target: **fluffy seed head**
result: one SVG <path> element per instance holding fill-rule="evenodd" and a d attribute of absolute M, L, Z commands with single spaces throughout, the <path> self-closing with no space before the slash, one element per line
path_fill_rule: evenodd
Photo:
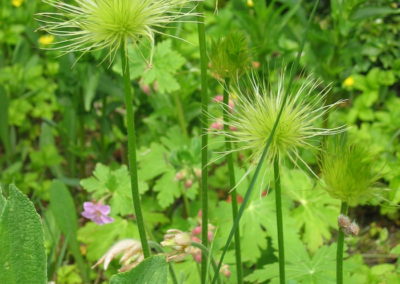
<path fill-rule="evenodd" d="M 147 38 L 153 44 L 155 33 L 162 33 L 159 29 L 164 28 L 166 24 L 177 21 L 184 16 L 193 15 L 192 11 L 183 12 L 181 9 L 183 5 L 197 0 L 74 0 L 74 4 L 69 4 L 65 2 L 56 0 L 42 0 L 46 3 L 56 8 L 59 12 L 40 13 L 38 20 L 45 24 L 40 29 L 58 37 L 65 38 L 56 43 L 53 49 L 59 49 L 65 53 L 79 51 L 84 53 L 91 50 L 108 49 L 109 59 L 113 60 L 118 49 L 129 42 L 135 44 L 143 38 Z"/>
<path fill-rule="evenodd" d="M 230 78 L 235 78 L 240 75 L 243 74 L 250 65 L 251 60 L 250 53 L 247 40 L 245 36 L 241 33 L 237 32 L 231 32 L 225 37 L 213 41 L 211 45 L 210 60 L 211 64 L 211 68 L 214 73 L 218 78 L 222 79 L 232 77 Z"/>
<path fill-rule="evenodd" d="M 324 152 L 321 164 L 322 175 L 325 189 L 332 197 L 342 200 L 352 206 L 365 202 L 377 195 L 377 190 L 374 186 L 376 182 L 379 178 L 379 174 L 374 171 L 374 157 L 361 145 L 351 144 L 346 141 L 343 136 L 339 139 L 335 139 Z"/>
<path fill-rule="evenodd" d="M 235 106 L 235 111 L 230 114 L 230 119 L 229 126 L 235 128 L 234 132 L 221 132 L 225 135 L 231 138 L 232 142 L 237 142 L 240 146 L 236 149 L 241 150 L 248 149 L 252 151 L 251 160 L 257 162 L 261 156 L 267 141 L 271 133 L 281 107 L 283 107 L 283 111 L 274 135 L 266 158 L 271 161 L 276 157 L 288 156 L 295 164 L 298 159 L 302 161 L 298 152 L 299 148 L 308 148 L 313 147 L 309 140 L 317 136 L 334 134 L 343 131 L 343 127 L 328 129 L 318 128 L 315 123 L 331 108 L 335 105 L 321 106 L 327 92 L 327 88 L 318 91 L 322 83 L 308 76 L 302 85 L 296 88 L 288 95 L 286 103 L 284 106 L 284 98 L 286 81 L 283 72 L 277 82 L 276 86 L 267 87 L 264 83 L 257 79 L 251 78 L 249 86 L 238 86 L 236 91 L 238 100 Z"/>

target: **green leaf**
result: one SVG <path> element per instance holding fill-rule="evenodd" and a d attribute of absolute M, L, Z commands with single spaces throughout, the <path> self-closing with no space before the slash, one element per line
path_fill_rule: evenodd
<path fill-rule="evenodd" d="M 170 93 L 179 90 L 180 86 L 178 82 L 175 78 L 176 72 L 182 67 L 185 62 L 185 58 L 179 53 L 172 48 L 172 40 L 166 40 L 157 44 L 154 49 L 153 59 L 151 63 L 144 59 L 150 57 L 149 51 L 151 47 L 147 45 L 142 45 L 138 47 L 132 47 L 128 49 L 130 56 L 131 79 L 138 79 L 140 76 L 145 84 L 152 84 L 157 82 L 158 90 L 162 93 Z M 122 74 L 122 68 L 120 62 L 114 66 L 114 70 Z"/>
<path fill-rule="evenodd" d="M 181 190 L 180 185 L 175 179 L 175 175 L 172 171 L 165 174 L 158 180 L 154 187 L 154 191 L 158 192 L 157 197 L 158 202 L 162 208 L 165 208 L 172 204 L 176 198 L 180 197 L 182 193 Z"/>
<path fill-rule="evenodd" d="M 3 87 L 1 85 L 0 87 L 0 136 L 0 140 L 3 144 L 5 146 L 6 152 L 7 154 L 11 149 L 11 147 L 9 137 L 9 100 L 7 95 Z"/>
<path fill-rule="evenodd" d="M 0 283 L 15 284 L 25 283 L 36 284 L 43 284 L 47 283 L 46 268 L 46 258 L 44 244 L 44 239 L 41 221 L 31 201 L 14 186 L 10 186 L 10 193 L 9 198 L 3 209 L 3 213 L 0 219 Z"/>
<path fill-rule="evenodd" d="M 167 284 L 168 266 L 164 256 L 153 256 L 146 259 L 135 268 L 128 272 L 117 274 L 112 277 L 110 281 L 111 284 L 129 284 L 133 283 L 138 284 Z"/>
<path fill-rule="evenodd" d="M 101 225 L 91 222 L 86 223 L 83 227 L 78 230 L 78 240 L 87 245 L 87 253 L 86 257 L 91 261 L 97 261 L 116 241 L 127 238 L 139 238 L 138 230 L 136 224 L 130 220 L 126 220 L 116 217 L 115 216 L 115 221 L 112 223 Z"/>
<path fill-rule="evenodd" d="M 329 240 L 331 236 L 330 229 L 336 228 L 337 218 L 339 211 L 339 201 L 332 198 L 324 191 L 320 188 L 316 188 L 309 176 L 301 170 L 286 170 L 282 176 L 283 192 L 299 204 L 290 212 L 296 222 L 295 225 L 298 231 L 303 229 L 303 240 L 311 251 L 314 251 L 323 244 L 324 239 Z"/>
<path fill-rule="evenodd" d="M 149 148 L 142 148 L 138 154 L 139 168 L 139 172 L 138 174 L 142 180 L 148 181 L 160 175 L 165 172 L 166 172 L 167 168 L 167 164 L 164 156 L 167 151 L 161 144 L 152 143 Z"/>
<path fill-rule="evenodd" d="M 131 191 L 130 176 L 127 167 L 124 165 L 116 170 L 112 170 L 108 167 L 101 164 L 97 164 L 94 172 L 93 173 L 94 177 L 81 180 L 81 184 L 84 189 L 91 193 L 95 199 L 99 199 L 108 194 L 111 194 L 110 204 L 112 208 L 112 215 L 119 214 L 124 215 L 133 214 L 133 209 Z M 148 185 L 144 181 L 139 181 L 139 190 L 141 194 L 145 193 L 148 189 Z"/>
<path fill-rule="evenodd" d="M 65 236 L 68 241 L 71 251 L 74 257 L 78 264 L 80 270 L 84 279 L 88 279 L 86 266 L 84 262 L 79 248 L 79 244 L 77 240 L 78 220 L 76 213 L 74 204 L 73 199 L 67 187 L 61 181 L 55 180 L 52 184 L 50 188 L 50 205 L 51 211 L 55 218 L 57 225 Z"/>
<path fill-rule="evenodd" d="M 363 20 L 372 17 L 384 17 L 393 14 L 400 14 L 400 9 L 395 9 L 387 7 L 374 7 L 368 6 L 370 7 L 363 7 L 359 9 L 356 10 L 351 16 L 351 20 Z"/>
<path fill-rule="evenodd" d="M 50 188 L 50 207 L 53 214 L 56 220 L 58 226 L 64 235 L 69 238 L 75 238 L 78 226 L 77 224 L 78 222 L 75 210 L 75 207 L 72 196 L 67 188 L 61 181 L 55 180 L 52 184 Z"/>

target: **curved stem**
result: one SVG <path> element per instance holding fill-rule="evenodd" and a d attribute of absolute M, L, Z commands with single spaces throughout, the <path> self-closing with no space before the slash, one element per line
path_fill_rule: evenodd
<path fill-rule="evenodd" d="M 279 169 L 279 157 L 277 156 L 274 161 L 274 176 L 275 190 L 276 212 L 278 239 L 279 266 L 280 282 L 281 284 L 285 284 L 285 259 L 284 246 L 283 223 L 282 211 L 281 192 L 280 172 Z"/>
<path fill-rule="evenodd" d="M 196 247 L 202 250 L 202 253 L 208 257 L 206 258 L 210 258 L 212 266 L 213 266 L 214 272 L 215 273 L 219 273 L 217 264 L 216 263 L 214 259 L 209 255 L 209 251 L 207 247 L 206 247 L 200 243 L 194 242 L 193 243 L 192 241 L 191 246 Z M 218 279 L 218 283 L 221 283 L 220 279 Z"/>
<path fill-rule="evenodd" d="M 197 3 L 198 21 L 198 32 L 200 56 L 201 74 L 201 130 L 202 143 L 201 156 L 202 171 L 201 184 L 202 231 L 202 243 L 207 249 L 208 245 L 208 169 L 207 165 L 208 163 L 208 136 L 207 134 L 208 120 L 207 116 L 208 108 L 207 79 L 207 65 L 206 46 L 203 1 Z M 207 255 L 202 250 L 201 277 L 201 283 L 205 284 L 207 275 Z"/>
<path fill-rule="evenodd" d="M 133 204 L 140 237 L 144 256 L 146 258 L 150 256 L 150 251 L 147 240 L 143 217 L 141 208 L 141 204 L 138 185 L 136 150 L 136 140 L 135 127 L 133 105 L 132 101 L 133 99 L 132 88 L 130 78 L 130 73 L 128 61 L 126 54 L 125 43 L 123 43 L 120 50 L 122 65 L 124 84 L 125 103 L 126 107 L 127 115 L 128 147 L 128 162 L 131 181 L 131 185 Z"/>
<path fill-rule="evenodd" d="M 225 137 L 225 146 L 227 153 L 227 158 L 229 181 L 229 190 L 231 193 L 232 215 L 234 220 L 237 218 L 238 212 L 237 193 L 235 187 L 236 184 L 233 158 L 233 154 L 231 151 L 232 145 L 228 137 Z M 235 242 L 236 272 L 237 270 L 237 284 L 243 284 L 243 275 L 241 255 L 240 233 L 239 228 L 235 232 L 234 238 Z M 227 79 L 225 89 L 223 96 L 224 110 L 223 108 L 224 131 L 229 132 L 229 113 L 230 109 L 229 104 L 229 79 Z"/>
<path fill-rule="evenodd" d="M 336 283 L 338 284 L 342 284 L 343 282 L 343 258 L 344 238 L 344 234 L 343 230 L 339 227 L 339 231 L 337 245 L 337 249 L 336 270 L 336 276 L 337 280 Z M 346 202 L 342 202 L 341 206 L 340 213 L 344 215 L 347 215 L 348 208 L 348 204 Z"/>

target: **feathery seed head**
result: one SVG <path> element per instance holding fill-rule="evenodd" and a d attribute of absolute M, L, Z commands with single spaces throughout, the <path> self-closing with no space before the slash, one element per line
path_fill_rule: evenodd
<path fill-rule="evenodd" d="M 200 1 L 198 0 L 74 0 L 74 5 L 62 1 L 54 0 L 42 0 L 46 3 L 56 8 L 59 12 L 50 12 L 38 14 L 39 18 L 38 20 L 45 24 L 40 29 L 63 39 L 55 44 L 52 49 L 60 50 L 66 53 L 78 51 L 85 53 L 92 50 L 107 49 L 109 58 L 112 62 L 117 51 L 120 47 L 129 43 L 137 44 L 142 38 L 146 38 L 153 44 L 155 33 L 162 33 L 159 29 L 165 27 L 168 23 L 180 21 L 178 20 L 185 16 L 194 15 L 191 10 L 185 12 L 181 10 L 182 6 L 190 2 Z"/>
<path fill-rule="evenodd" d="M 225 37 L 212 41 L 211 48 L 210 56 L 211 68 L 216 76 L 221 79 L 228 78 L 234 78 L 243 74 L 250 65 L 251 60 L 250 53 L 247 40 L 245 36 L 241 33 L 237 32 L 231 32 Z"/>
<path fill-rule="evenodd" d="M 237 85 L 238 100 L 236 103 L 234 112 L 230 114 L 230 127 L 234 127 L 235 132 L 220 132 L 231 138 L 232 142 L 236 142 L 240 143 L 241 147 L 237 147 L 238 150 L 250 149 L 252 151 L 251 160 L 257 162 L 260 158 L 273 128 L 274 123 L 278 116 L 281 107 L 283 106 L 283 111 L 274 135 L 266 158 L 271 162 L 274 158 L 278 157 L 288 156 L 295 164 L 297 159 L 301 159 L 298 153 L 299 148 L 313 148 L 309 140 L 314 137 L 322 135 L 330 135 L 343 131 L 343 127 L 328 129 L 319 128 L 315 125 L 317 120 L 336 104 L 325 106 L 321 106 L 327 92 L 328 88 L 318 91 L 322 83 L 309 76 L 301 86 L 289 93 L 285 104 L 284 101 L 285 87 L 286 81 L 282 72 L 275 87 L 268 87 L 257 79 L 251 78 L 249 87 L 247 88 Z"/>
<path fill-rule="evenodd" d="M 375 172 L 373 167 L 374 161 L 374 157 L 361 145 L 349 144 L 343 136 L 339 139 L 335 139 L 333 143 L 329 144 L 324 153 L 321 164 L 322 175 L 325 189 L 332 197 L 342 200 L 352 206 L 362 203 L 377 195 L 377 189 L 373 187 L 380 175 Z"/>

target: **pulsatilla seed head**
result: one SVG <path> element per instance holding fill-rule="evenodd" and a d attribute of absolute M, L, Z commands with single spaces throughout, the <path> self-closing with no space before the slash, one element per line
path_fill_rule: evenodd
<path fill-rule="evenodd" d="M 159 29 L 165 27 L 168 23 L 180 21 L 182 17 L 186 16 L 193 15 L 192 10 L 183 11 L 182 6 L 188 3 L 201 0 L 74 0 L 72 5 L 65 1 L 51 0 L 44 0 L 42 1 L 56 8 L 59 12 L 49 12 L 37 14 L 38 20 L 44 24 L 39 30 L 43 30 L 52 35 L 63 38 L 61 41 L 56 42 L 52 49 L 56 50 L 60 50 L 64 53 L 79 51 L 85 53 L 92 50 L 108 49 L 108 57 L 112 62 L 115 57 L 115 55 L 119 48 L 129 43 L 137 44 L 142 38 L 147 38 L 153 45 L 155 33 L 163 34 Z"/>
<path fill-rule="evenodd" d="M 349 143 L 344 135 L 328 144 L 327 148 L 324 152 L 321 164 L 322 176 L 324 184 L 324 189 L 333 197 L 348 203 L 351 207 L 363 203 L 379 195 L 376 183 L 379 178 L 379 174 L 374 171 L 374 156 L 362 145 Z"/>
<path fill-rule="evenodd" d="M 229 114 L 229 126 L 235 128 L 234 132 L 219 131 L 237 145 L 236 150 L 251 150 L 252 153 L 250 157 L 251 162 L 258 162 L 261 156 L 282 107 L 282 113 L 271 142 L 266 158 L 271 162 L 277 157 L 287 157 L 297 165 L 297 159 L 304 163 L 298 152 L 300 148 L 314 148 L 309 141 L 318 136 L 335 134 L 344 131 L 343 127 L 328 129 L 318 127 L 318 120 L 331 108 L 337 104 L 322 106 L 329 88 L 321 88 L 321 82 L 310 76 L 304 79 L 304 83 L 294 88 L 288 93 L 286 103 L 284 99 L 287 81 L 282 71 L 275 85 L 267 87 L 264 82 L 252 75 L 242 84 L 238 83 L 233 92 L 237 99 L 235 103 L 235 110 Z"/>
<path fill-rule="evenodd" d="M 226 36 L 213 41 L 211 45 L 210 57 L 211 69 L 215 75 L 219 79 L 231 78 L 235 78 L 243 74 L 249 67 L 251 62 L 251 58 L 247 40 L 243 34 L 239 32 L 231 32 Z"/>

